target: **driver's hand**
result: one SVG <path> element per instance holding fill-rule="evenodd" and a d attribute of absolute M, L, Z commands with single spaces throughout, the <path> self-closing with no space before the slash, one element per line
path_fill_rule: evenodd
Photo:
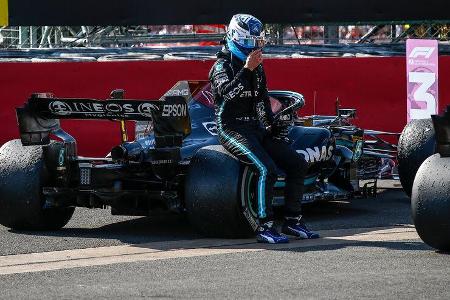
<path fill-rule="evenodd" d="M 258 67 L 262 62 L 263 61 L 262 54 L 262 50 L 260 49 L 259 49 L 252 51 L 248 56 L 246 62 L 244 66 L 244 68 L 247 68 L 252 71 Z"/>
<path fill-rule="evenodd" d="M 283 141 L 287 143 L 290 143 L 290 140 L 288 136 L 290 127 L 289 124 L 277 123 L 275 123 L 271 125 L 271 133 L 273 138 L 278 140 Z"/>

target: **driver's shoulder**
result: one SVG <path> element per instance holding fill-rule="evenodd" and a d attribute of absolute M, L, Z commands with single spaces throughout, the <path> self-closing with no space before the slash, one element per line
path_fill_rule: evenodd
<path fill-rule="evenodd" d="M 227 69 L 231 67 L 231 62 L 229 59 L 225 58 L 220 58 L 218 59 L 217 59 L 213 66 L 214 71 L 217 72 L 225 71 Z"/>

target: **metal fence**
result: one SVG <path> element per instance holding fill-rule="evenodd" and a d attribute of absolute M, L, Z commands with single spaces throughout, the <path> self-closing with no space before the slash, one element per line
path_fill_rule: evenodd
<path fill-rule="evenodd" d="M 0 29 L 0 48 L 12 49 L 17 48 L 63 48 L 86 47 L 159 47 L 215 45 L 222 39 L 225 31 L 224 27 L 217 27 L 216 30 L 202 31 L 193 25 L 175 26 L 166 25 L 164 26 L 130 26 L 126 27 L 112 26 L 105 27 L 87 26 L 70 27 L 66 26 L 50 26 L 36 27 L 32 26 L 10 27 L 4 27 Z M 265 26 L 269 44 L 278 45 L 287 45 L 298 44 L 302 45 L 331 44 L 399 43 L 403 42 L 408 38 L 429 38 L 436 39 L 443 43 L 449 44 L 450 36 L 450 24 L 383 25 L 311 26 L 290 26 L 273 24 Z"/>

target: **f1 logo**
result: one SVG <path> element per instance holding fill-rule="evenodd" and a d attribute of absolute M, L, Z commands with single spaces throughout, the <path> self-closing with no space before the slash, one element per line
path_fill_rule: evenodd
<path fill-rule="evenodd" d="M 411 52 L 409 56 L 409 58 L 417 58 L 421 56 L 426 58 L 426 59 L 430 58 L 430 57 L 436 48 L 434 47 L 415 47 Z"/>

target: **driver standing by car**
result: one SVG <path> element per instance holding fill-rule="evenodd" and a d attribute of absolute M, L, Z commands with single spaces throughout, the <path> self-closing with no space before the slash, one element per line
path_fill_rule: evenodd
<path fill-rule="evenodd" d="M 283 170 L 286 175 L 284 218 L 282 233 L 304 239 L 319 238 L 318 234 L 309 230 L 303 220 L 301 212 L 301 201 L 303 194 L 303 182 L 308 167 L 305 159 L 292 148 L 289 143 L 287 126 L 273 120 L 273 114 L 271 109 L 263 66 L 262 49 L 265 44 L 263 25 L 258 19 L 250 15 L 239 14 L 233 16 L 228 27 L 224 47 L 217 55 L 218 59 L 211 69 L 209 76 L 215 101 L 217 126 L 220 143 L 242 162 L 253 165 L 259 176 L 257 187 L 258 216 L 259 226 L 256 233 L 257 242 L 274 243 L 285 243 L 289 241 L 287 237 L 276 230 L 272 205 L 273 193 L 273 187 L 277 179 L 277 167 Z"/>

